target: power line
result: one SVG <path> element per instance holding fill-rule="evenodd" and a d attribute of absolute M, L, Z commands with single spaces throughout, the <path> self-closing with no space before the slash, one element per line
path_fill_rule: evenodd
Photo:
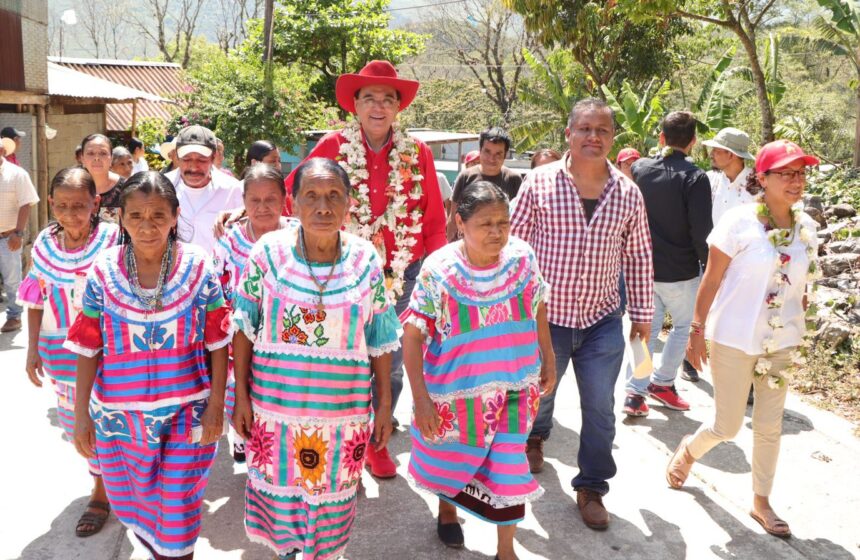
<path fill-rule="evenodd" d="M 445 5 L 454 4 L 464 3 L 469 0 L 449 0 L 445 1 L 436 3 L 413 6 L 409 6 L 396 8 L 388 8 L 383 11 L 388 11 L 388 12 L 405 10 L 418 9 L 424 8 L 441 6 Z"/>

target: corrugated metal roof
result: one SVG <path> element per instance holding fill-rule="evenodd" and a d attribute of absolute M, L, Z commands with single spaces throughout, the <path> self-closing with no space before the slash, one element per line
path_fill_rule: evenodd
<path fill-rule="evenodd" d="M 168 63 L 133 61 L 125 61 L 105 59 L 85 59 L 49 57 L 49 61 L 88 74 L 122 85 L 144 91 L 162 97 L 172 99 L 178 95 L 187 91 L 187 86 L 182 77 L 182 69 L 178 64 Z"/>
<path fill-rule="evenodd" d="M 144 98 L 138 102 L 137 120 L 152 117 L 168 120 L 172 117 L 173 99 L 188 90 L 188 85 L 183 81 L 181 65 L 173 63 L 96 59 L 47 57 L 50 62 L 94 77 L 148 93 L 161 99 L 160 101 Z M 131 126 L 133 106 L 129 104 L 109 104 L 106 111 L 107 130 L 128 130 Z"/>
<path fill-rule="evenodd" d="M 99 78 L 56 64 L 48 62 L 48 95 L 90 99 L 102 99 L 112 101 L 132 101 L 136 99 L 145 99 L 156 102 L 167 101 L 156 95 Z"/>

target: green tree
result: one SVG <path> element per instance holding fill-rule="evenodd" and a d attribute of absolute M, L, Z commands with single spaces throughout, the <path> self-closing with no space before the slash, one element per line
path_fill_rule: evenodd
<path fill-rule="evenodd" d="M 848 58 L 856 72 L 856 77 L 853 81 L 852 86 L 855 91 L 855 113 L 856 117 L 853 156 L 853 167 L 860 167 L 860 4 L 855 0 L 817 0 L 819 5 L 827 9 L 830 13 L 829 19 L 819 18 L 813 23 L 832 53 Z"/>
<path fill-rule="evenodd" d="M 311 78 L 311 91 L 329 106 L 337 106 L 334 83 L 340 74 L 357 71 L 372 59 L 385 59 L 395 64 L 422 51 L 425 37 L 416 33 L 388 28 L 392 16 L 386 11 L 391 0 L 286 0 L 276 5 L 274 13 L 274 60 L 284 65 L 299 64 L 316 72 Z M 249 35 L 253 40 L 252 45 L 258 56 L 262 56 L 262 22 L 258 20 L 251 25 Z"/>
<path fill-rule="evenodd" d="M 491 125 L 500 125 L 504 123 L 504 118 L 496 105 L 481 91 L 481 87 L 472 81 L 449 79 L 436 79 L 422 82 L 416 98 L 410 106 L 400 114 L 399 120 L 407 128 L 426 128 L 462 132 L 478 132 Z"/>
<path fill-rule="evenodd" d="M 547 48 L 559 47 L 569 49 L 576 61 L 582 66 L 589 81 L 589 89 L 592 94 L 603 96 L 601 86 L 606 85 L 615 90 L 625 79 L 636 87 L 645 86 L 653 76 L 670 74 L 676 61 L 671 48 L 675 39 L 689 31 L 689 27 L 678 17 L 670 13 L 661 17 L 653 8 L 647 16 L 631 17 L 634 12 L 638 14 L 637 2 L 609 0 L 504 0 L 505 4 L 522 15 L 527 28 Z"/>
<path fill-rule="evenodd" d="M 671 83 L 667 80 L 663 81 L 653 78 L 640 95 L 627 81 L 623 83 L 617 96 L 608 87 L 603 86 L 604 93 L 608 103 L 615 113 L 617 123 L 620 129 L 616 134 L 614 152 L 624 147 L 633 147 L 645 154 L 658 145 L 659 124 L 664 112 L 663 100 L 669 89 Z"/>
<path fill-rule="evenodd" d="M 529 51 L 524 51 L 523 56 L 532 74 L 520 87 L 519 95 L 522 114 L 511 131 L 517 151 L 529 150 L 547 144 L 554 147 L 564 145 L 563 133 L 566 127 L 569 113 L 574 103 L 587 95 L 588 90 L 586 77 L 582 68 L 574 59 L 569 50 L 557 50 L 550 53 L 544 60 L 540 60 Z"/>
<path fill-rule="evenodd" d="M 203 124 L 211 129 L 223 140 L 228 151 L 232 155 L 237 171 L 242 170 L 244 150 L 255 140 L 268 139 L 289 152 L 305 140 L 301 131 L 321 124 L 316 120 L 325 116 L 325 108 L 311 98 L 307 87 L 308 77 L 298 68 L 278 66 L 274 69 L 274 78 L 271 88 L 266 85 L 265 65 L 257 58 L 250 58 L 241 52 L 234 52 L 229 55 L 218 55 L 190 72 L 188 78 L 193 91 L 186 96 L 183 112 L 177 115 L 170 129 L 192 124 Z"/>

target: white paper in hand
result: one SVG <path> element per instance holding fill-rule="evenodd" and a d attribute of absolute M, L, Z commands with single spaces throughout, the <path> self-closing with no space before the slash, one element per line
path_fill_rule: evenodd
<path fill-rule="evenodd" d="M 649 377 L 653 370 L 652 360 L 646 344 L 642 338 L 637 336 L 636 338 L 630 341 L 633 357 L 633 365 L 634 369 L 633 374 L 634 378 L 641 379 Z"/>

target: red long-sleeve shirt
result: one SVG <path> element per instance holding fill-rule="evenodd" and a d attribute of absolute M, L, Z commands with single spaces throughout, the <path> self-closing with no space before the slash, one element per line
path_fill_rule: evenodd
<path fill-rule="evenodd" d="M 417 139 L 419 167 L 423 178 L 421 185 L 424 195 L 418 200 L 408 199 L 407 208 L 410 213 L 417 207 L 423 209 L 422 229 L 413 248 L 413 262 L 430 254 L 447 243 L 445 231 L 446 221 L 441 194 L 438 183 L 432 152 L 427 145 Z M 393 144 L 392 139 L 378 152 L 371 150 L 362 132 L 367 163 L 369 194 L 373 219 L 383 214 L 389 202 L 385 193 L 391 168 L 388 160 L 389 152 Z M 338 130 L 324 136 L 309 154 L 307 158 L 322 157 L 334 160 L 340 154 L 340 146 L 348 141 Z M 383 233 L 387 256 L 387 262 L 391 262 L 392 253 L 396 250 L 393 233 L 385 228 Z M 286 191 L 291 194 L 295 171 L 295 169 L 285 180 Z M 289 196 L 283 214 L 289 216 L 292 212 Z M 411 182 L 407 182 L 403 185 L 408 190 L 411 186 Z"/>

